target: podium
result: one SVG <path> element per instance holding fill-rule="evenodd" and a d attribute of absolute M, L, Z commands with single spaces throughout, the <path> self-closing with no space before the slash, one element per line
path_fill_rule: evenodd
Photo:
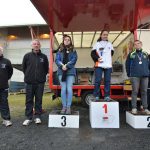
<path fill-rule="evenodd" d="M 150 129 L 150 115 L 146 115 L 140 112 L 139 112 L 135 115 L 130 112 L 131 111 L 126 111 L 126 122 L 131 126 L 136 129 Z"/>
<path fill-rule="evenodd" d="M 120 127 L 119 118 L 119 103 L 116 101 L 104 102 L 106 101 L 100 101 L 92 102 L 91 100 L 90 105 L 90 109 L 89 111 L 90 115 L 90 119 L 91 127 L 94 128 L 118 128 Z"/>
<path fill-rule="evenodd" d="M 79 128 L 79 111 L 73 111 L 71 115 L 64 115 L 60 114 L 60 110 L 56 110 L 52 111 L 49 115 L 48 127 L 64 128 Z"/>

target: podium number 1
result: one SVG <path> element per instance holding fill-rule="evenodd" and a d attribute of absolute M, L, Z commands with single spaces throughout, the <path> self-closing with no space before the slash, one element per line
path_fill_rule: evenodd
<path fill-rule="evenodd" d="M 64 121 L 60 124 L 64 127 L 66 126 L 66 116 L 62 116 L 61 119 Z"/>
<path fill-rule="evenodd" d="M 107 104 L 104 104 L 103 106 L 105 114 L 107 114 L 108 110 Z"/>

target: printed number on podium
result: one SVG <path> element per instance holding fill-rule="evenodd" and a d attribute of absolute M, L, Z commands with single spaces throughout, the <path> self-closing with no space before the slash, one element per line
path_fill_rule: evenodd
<path fill-rule="evenodd" d="M 107 112 L 108 114 L 108 109 L 107 104 L 104 104 L 103 106 L 104 110 L 104 114 L 105 113 L 103 117 L 103 120 L 108 120 L 108 116 Z"/>
<path fill-rule="evenodd" d="M 147 120 L 149 122 L 147 126 L 148 127 L 150 127 L 150 117 L 148 117 Z"/>
<path fill-rule="evenodd" d="M 104 104 L 103 106 L 105 114 L 107 114 L 108 110 L 107 104 Z"/>
<path fill-rule="evenodd" d="M 66 116 L 62 116 L 61 118 L 63 122 L 61 124 L 64 128 L 66 125 Z"/>

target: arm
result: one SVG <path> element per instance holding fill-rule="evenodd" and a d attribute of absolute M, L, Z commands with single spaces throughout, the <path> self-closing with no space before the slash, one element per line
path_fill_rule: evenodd
<path fill-rule="evenodd" d="M 28 56 L 25 55 L 23 59 L 22 65 L 23 73 L 25 74 L 26 69 L 27 67 L 26 62 L 27 58 L 26 57 Z"/>
<path fill-rule="evenodd" d="M 130 52 L 127 57 L 125 65 L 126 67 L 126 71 L 128 78 L 130 75 L 130 62 L 131 64 L 130 56 Z"/>
<path fill-rule="evenodd" d="M 149 63 L 149 71 L 150 69 L 150 54 L 148 55 Z"/>
<path fill-rule="evenodd" d="M 55 62 L 58 67 L 58 68 L 62 68 L 63 64 L 64 65 L 61 60 L 60 52 L 57 52 L 56 55 Z"/>
<path fill-rule="evenodd" d="M 111 44 L 111 56 L 115 55 L 114 54 L 114 49 L 112 43 Z"/>
<path fill-rule="evenodd" d="M 100 57 L 97 55 L 96 50 L 97 49 L 95 49 L 91 51 L 91 56 L 94 62 L 97 62 Z"/>
<path fill-rule="evenodd" d="M 111 56 L 115 55 L 114 54 L 114 50 L 111 50 Z"/>
<path fill-rule="evenodd" d="M 70 61 L 66 64 L 66 68 L 70 69 L 73 68 L 76 63 L 77 59 L 77 52 L 75 51 L 74 50 L 73 55 Z"/>
<path fill-rule="evenodd" d="M 45 66 L 44 64 L 46 75 L 49 71 L 49 64 L 47 56 L 45 56 Z"/>
<path fill-rule="evenodd" d="M 8 79 L 10 79 L 11 78 L 13 73 L 13 69 L 12 65 L 10 61 L 8 61 Z"/>

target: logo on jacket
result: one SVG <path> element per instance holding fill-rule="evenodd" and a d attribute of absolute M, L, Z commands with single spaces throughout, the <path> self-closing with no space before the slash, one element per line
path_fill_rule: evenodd
<path fill-rule="evenodd" d="M 6 68 L 6 64 L 1 64 L 1 68 L 4 69 Z"/>
<path fill-rule="evenodd" d="M 42 58 L 40 58 L 40 62 L 44 62 L 44 59 Z"/>

